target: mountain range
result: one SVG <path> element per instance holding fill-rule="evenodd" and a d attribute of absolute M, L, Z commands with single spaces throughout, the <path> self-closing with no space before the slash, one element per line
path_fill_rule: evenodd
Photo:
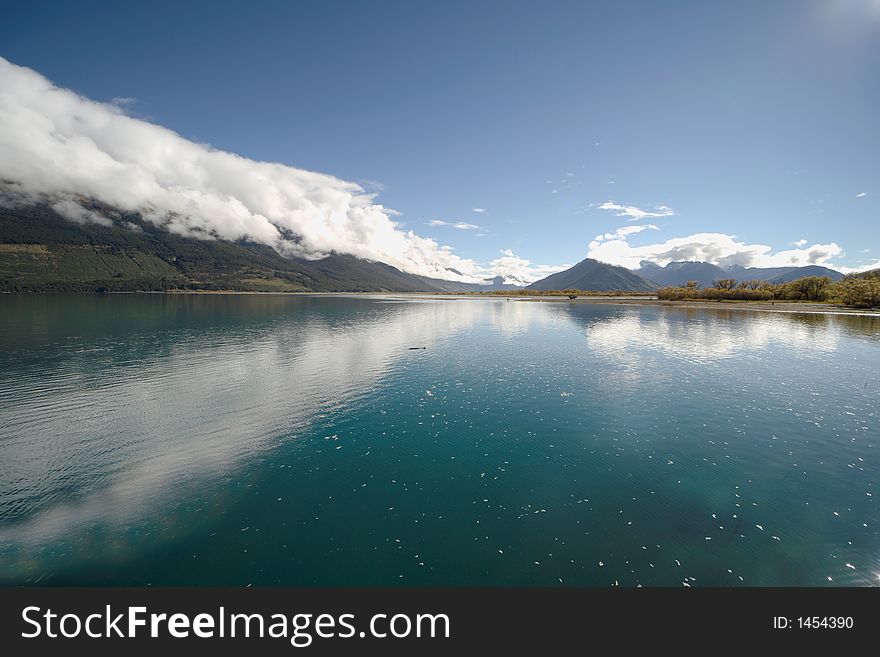
<path fill-rule="evenodd" d="M 568 269 L 551 275 L 529 285 L 526 289 L 541 290 L 559 290 L 570 289 L 600 291 L 610 291 L 617 290 L 639 292 L 649 292 L 657 289 L 658 285 L 650 281 L 626 268 L 601 262 L 591 258 L 587 258 Z"/>
<path fill-rule="evenodd" d="M 478 284 L 426 277 L 404 272 L 390 265 L 336 253 L 319 260 L 284 257 L 268 246 L 244 241 L 205 240 L 179 236 L 158 227 L 134 213 L 114 213 L 111 225 L 72 222 L 58 214 L 46 203 L 14 206 L 0 199 L 0 291 L 54 291 L 61 292 L 162 290 L 180 288 L 213 290 L 347 292 L 467 292 L 522 289 L 524 281 L 496 276 Z M 651 292 L 659 287 L 684 285 L 693 279 L 706 288 L 721 277 L 782 283 L 804 276 L 828 276 L 837 281 L 843 274 L 820 266 L 768 268 L 722 267 L 706 262 L 671 262 L 664 267 L 645 261 L 635 271 L 587 258 L 570 268 L 529 284 L 525 289 Z"/>
<path fill-rule="evenodd" d="M 842 279 L 845 275 L 832 269 L 818 265 L 769 268 L 745 267 L 734 265 L 727 268 L 728 275 L 739 280 L 765 280 L 770 283 L 776 284 L 785 283 L 801 278 L 809 276 L 828 277 L 835 281 Z"/>
<path fill-rule="evenodd" d="M 716 280 L 731 278 L 741 281 L 748 280 L 759 280 L 774 284 L 784 283 L 807 276 L 826 276 L 836 281 L 844 277 L 842 273 L 817 265 L 768 268 L 748 267 L 734 265 L 723 268 L 712 263 L 688 261 L 670 262 L 664 268 L 649 261 L 641 261 L 639 269 L 634 270 L 635 273 L 661 286 L 684 286 L 690 281 L 695 281 L 702 287 L 711 287 Z"/>
<path fill-rule="evenodd" d="M 159 290 L 179 288 L 251 291 L 386 292 L 467 292 L 517 288 L 498 277 L 486 280 L 485 284 L 465 283 L 414 275 L 380 262 L 371 262 L 348 255 L 334 254 L 322 259 L 285 258 L 269 247 L 255 243 L 196 239 L 179 236 L 157 227 L 135 214 L 121 214 L 109 225 L 71 222 L 44 204 L 11 207 L 0 203 L 0 291 L 53 291 L 57 292 Z"/>

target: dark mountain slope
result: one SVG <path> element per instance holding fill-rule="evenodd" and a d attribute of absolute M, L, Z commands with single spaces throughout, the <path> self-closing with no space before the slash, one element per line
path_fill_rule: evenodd
<path fill-rule="evenodd" d="M 297 259 L 293 261 L 318 271 L 324 278 L 321 284 L 325 290 L 354 292 L 387 291 L 405 292 L 430 291 L 436 289 L 420 277 L 403 272 L 394 267 L 384 263 L 367 261 L 348 255 L 335 254 L 320 260 L 311 260 Z"/>
<path fill-rule="evenodd" d="M 842 279 L 843 274 L 829 268 L 817 265 L 781 267 L 768 268 L 732 266 L 727 268 L 728 276 L 741 280 L 761 280 L 776 284 L 789 282 L 800 278 L 813 276 L 828 277 L 835 281 Z"/>
<path fill-rule="evenodd" d="M 567 270 L 553 274 L 528 286 L 527 289 L 542 290 L 554 290 L 573 289 L 595 291 L 606 291 L 617 290 L 639 292 L 648 292 L 656 289 L 657 285 L 625 268 L 600 262 L 588 257 Z"/>
<path fill-rule="evenodd" d="M 637 274 L 662 286 L 684 286 L 690 281 L 697 281 L 701 287 L 711 287 L 714 281 L 731 277 L 726 271 L 715 265 L 707 262 L 692 262 L 688 261 L 668 263 L 664 268 L 648 261 L 642 261 L 640 268 L 633 271 Z"/>
<path fill-rule="evenodd" d="M 836 271 L 826 267 L 814 265 L 809 266 L 795 267 L 789 271 L 770 279 L 769 282 L 774 283 L 784 283 L 805 277 L 828 277 L 835 281 L 842 279 L 844 275 Z"/>
<path fill-rule="evenodd" d="M 81 224 L 66 220 L 45 204 L 11 208 L 0 206 L 0 291 L 51 291 L 55 292 L 161 290 L 179 288 L 254 291 L 303 291 L 426 292 L 482 290 L 490 287 L 428 278 L 405 273 L 387 264 L 362 260 L 346 255 L 333 255 L 318 261 L 284 258 L 268 246 L 252 243 L 193 239 L 172 234 L 143 220 L 136 214 L 102 212 L 113 217 L 113 225 Z"/>
<path fill-rule="evenodd" d="M 701 287 L 711 287 L 716 280 L 733 278 L 739 281 L 752 280 L 766 281 L 775 284 L 784 283 L 808 276 L 827 276 L 836 281 L 844 277 L 840 273 L 828 268 L 816 265 L 797 267 L 776 267 L 772 268 L 746 267 L 735 265 L 723 268 L 708 262 L 685 261 L 668 263 L 664 268 L 648 261 L 643 261 L 634 272 L 662 286 L 685 286 L 688 281 L 697 281 Z"/>

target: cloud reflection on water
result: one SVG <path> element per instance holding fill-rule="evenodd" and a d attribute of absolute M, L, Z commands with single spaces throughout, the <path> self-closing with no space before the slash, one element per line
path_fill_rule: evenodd
<path fill-rule="evenodd" d="M 0 478 L 0 545 L 23 547 L 39 545 L 69 534 L 86 533 L 96 526 L 127 526 L 159 513 L 167 522 L 170 504 L 181 497 L 193 482 L 205 478 L 221 481 L 238 466 L 281 442 L 293 439 L 319 416 L 350 403 L 369 391 L 405 359 L 418 358 L 422 352 L 409 352 L 410 345 L 428 346 L 472 325 L 483 312 L 476 304 L 442 302 L 367 305 L 353 300 L 358 306 L 348 317 L 309 311 L 293 319 L 282 310 L 267 322 L 173 332 L 171 345 L 130 354 L 128 340 L 104 336 L 104 348 L 84 356 L 67 346 L 49 367 L 2 376 L 0 437 L 4 446 Z"/>

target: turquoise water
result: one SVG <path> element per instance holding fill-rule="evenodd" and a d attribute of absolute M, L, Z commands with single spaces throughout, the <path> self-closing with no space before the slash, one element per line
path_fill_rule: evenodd
<path fill-rule="evenodd" d="M 354 297 L 112 295 L 0 297 L 0 583 L 201 585 L 478 585 L 655 586 L 880 585 L 880 461 L 880 319 L 588 304 L 466 299 L 426 300 Z"/>

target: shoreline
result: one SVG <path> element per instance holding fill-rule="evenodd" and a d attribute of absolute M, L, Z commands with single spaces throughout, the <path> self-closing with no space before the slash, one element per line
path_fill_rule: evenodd
<path fill-rule="evenodd" d="M 817 302 L 785 301 L 765 302 L 743 301 L 706 301 L 702 300 L 688 301 L 668 301 L 656 299 L 641 299 L 607 298 L 594 297 L 583 300 L 588 303 L 602 303 L 616 305 L 629 305 L 695 309 L 702 310 L 734 310 L 756 312 L 799 314 L 838 315 L 880 318 L 880 310 L 874 309 L 860 309 Z M 563 302 L 568 299 L 558 299 Z"/>
<path fill-rule="evenodd" d="M 704 310 L 731 310 L 772 313 L 836 315 L 880 318 L 880 309 L 859 309 L 819 302 L 795 301 L 737 301 L 683 300 L 669 301 L 646 295 L 608 296 L 601 295 L 591 296 L 584 295 L 574 299 L 560 296 L 538 295 L 520 295 L 412 292 L 307 292 L 216 290 L 170 290 L 156 291 L 106 292 L 107 296 L 116 294 L 131 295 L 206 296 L 296 296 L 319 297 L 376 297 L 406 300 L 424 299 L 437 300 L 505 300 L 517 302 L 537 302 L 583 304 L 603 304 L 627 306 L 649 306 L 667 308 L 680 308 Z M 67 294 L 31 292 L 27 293 L 7 293 L 14 295 Z"/>
<path fill-rule="evenodd" d="M 564 303 L 606 304 L 628 306 L 648 306 L 670 308 L 682 308 L 704 310 L 733 310 L 776 313 L 838 315 L 880 318 L 880 309 L 859 309 L 819 302 L 793 301 L 725 301 L 687 300 L 671 301 L 661 300 L 654 297 L 623 296 L 617 297 L 595 296 L 585 296 L 572 299 L 556 296 L 516 296 L 506 297 L 499 295 L 499 299 L 504 298 L 513 301 Z M 431 296 L 435 298 L 495 298 L 491 296 L 467 295 L 444 295 L 398 294 L 392 296 L 417 297 Z"/>

